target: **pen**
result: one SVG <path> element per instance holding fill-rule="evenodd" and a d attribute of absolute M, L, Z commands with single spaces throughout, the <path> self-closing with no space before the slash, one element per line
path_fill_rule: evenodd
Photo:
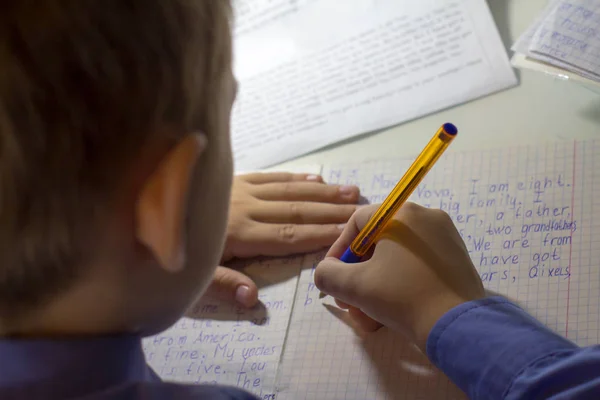
<path fill-rule="evenodd" d="M 339 260 L 348 263 L 358 263 L 380 236 L 386 226 L 393 217 L 410 196 L 428 172 L 457 135 L 458 131 L 452 123 L 445 123 L 436 133 L 381 205 L 377 211 L 366 224 Z M 326 294 L 320 293 L 319 298 L 324 298 Z"/>

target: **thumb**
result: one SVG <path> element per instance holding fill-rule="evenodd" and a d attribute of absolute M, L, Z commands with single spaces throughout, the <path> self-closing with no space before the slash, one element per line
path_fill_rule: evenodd
<path fill-rule="evenodd" d="M 249 277 L 238 271 L 226 267 L 218 266 L 215 271 L 212 281 L 204 295 L 206 295 L 228 301 L 233 301 L 247 308 L 253 307 L 258 301 L 258 289 L 255 283 Z"/>
<path fill-rule="evenodd" d="M 359 307 L 360 302 L 364 291 L 364 280 L 361 278 L 365 270 L 365 263 L 347 264 L 333 257 L 328 257 L 319 263 L 316 269 L 314 277 L 315 284 L 319 290 L 349 305 Z"/>

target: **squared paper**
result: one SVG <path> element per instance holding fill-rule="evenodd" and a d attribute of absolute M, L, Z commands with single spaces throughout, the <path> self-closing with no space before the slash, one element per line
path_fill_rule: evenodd
<path fill-rule="evenodd" d="M 428 207 L 441 208 L 448 212 L 466 243 L 473 261 L 487 289 L 507 297 L 520 305 L 552 330 L 582 346 L 597 344 L 600 340 L 600 267 L 600 174 L 595 164 L 600 158 L 600 139 L 580 142 L 565 141 L 526 146 L 466 152 L 447 152 L 414 193 L 411 200 Z M 263 270 L 262 299 L 268 302 L 281 301 L 286 307 L 268 307 L 269 324 L 261 326 L 244 325 L 245 331 L 260 337 L 257 342 L 277 347 L 277 352 L 264 358 L 269 367 L 248 376 L 261 380 L 261 387 L 253 391 L 263 398 L 275 399 L 461 399 L 465 396 L 413 346 L 408 344 L 401 336 L 384 329 L 363 339 L 356 335 L 344 311 L 337 309 L 330 298 L 320 302 L 313 278 L 314 269 L 323 254 L 319 253 L 253 266 Z M 324 165 L 323 176 L 331 184 L 357 184 L 368 201 L 375 204 L 383 200 L 414 159 L 392 159 Z M 192 382 L 204 379 L 198 374 L 187 375 L 186 362 L 163 358 L 169 347 L 163 340 L 158 346 L 151 337 L 144 343 L 151 363 L 163 378 Z M 187 345 L 183 347 L 214 355 L 210 362 L 220 364 L 222 369 L 239 374 L 244 357 L 230 361 L 214 353 L 215 344 Z M 224 378 L 218 383 L 228 383 L 251 389 L 232 378 Z M 225 328 L 213 327 L 212 332 L 229 333 L 235 321 Z M 177 326 L 162 336 L 181 336 Z M 245 342 L 230 345 L 243 353 Z M 189 330 L 195 335 L 207 329 L 203 326 Z M 167 374 L 173 367 L 177 368 L 176 376 Z M 251 310 L 246 318 L 251 318 L 258 310 Z"/>

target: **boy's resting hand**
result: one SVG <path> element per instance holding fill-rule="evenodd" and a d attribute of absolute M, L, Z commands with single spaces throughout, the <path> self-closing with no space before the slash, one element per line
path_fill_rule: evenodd
<path fill-rule="evenodd" d="M 465 245 L 448 215 L 442 211 L 429 209 L 407 202 L 389 224 L 370 257 L 361 263 L 345 264 L 338 260 L 349 245 L 378 207 L 371 206 L 360 209 L 350 220 L 341 236 L 332 247 L 327 256 L 318 266 L 315 273 L 315 284 L 321 291 L 334 297 L 340 307 L 349 309 L 350 313 L 363 330 L 374 330 L 381 326 L 378 322 L 403 333 L 424 351 L 429 333 L 440 317 L 452 308 L 462 303 L 485 297 L 484 290 L 480 277 L 472 263 Z"/>
<path fill-rule="evenodd" d="M 255 173 L 235 177 L 232 189 L 226 244 L 222 262 L 226 262 L 234 258 L 247 258 L 259 256 L 284 256 L 292 254 L 314 251 L 330 246 L 341 234 L 344 225 L 356 210 L 360 192 L 356 186 L 338 186 L 325 184 L 320 176 L 305 174 L 277 173 Z M 207 293 L 228 300 L 232 299 L 249 308 L 258 302 L 258 290 L 255 284 L 250 278 L 238 271 L 224 267 L 218 267 Z"/>

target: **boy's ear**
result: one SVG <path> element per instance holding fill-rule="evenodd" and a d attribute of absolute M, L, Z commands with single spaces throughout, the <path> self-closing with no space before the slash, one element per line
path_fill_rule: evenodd
<path fill-rule="evenodd" d="M 190 134 L 182 140 L 166 154 L 154 172 L 149 176 L 141 190 L 137 199 L 135 214 L 136 234 L 138 241 L 146 246 L 154 255 L 156 259 L 163 268 L 170 272 L 176 272 L 182 270 L 185 262 L 185 245 L 184 228 L 188 194 L 194 169 L 198 158 L 204 151 L 207 145 L 207 140 L 205 134 Z"/>

